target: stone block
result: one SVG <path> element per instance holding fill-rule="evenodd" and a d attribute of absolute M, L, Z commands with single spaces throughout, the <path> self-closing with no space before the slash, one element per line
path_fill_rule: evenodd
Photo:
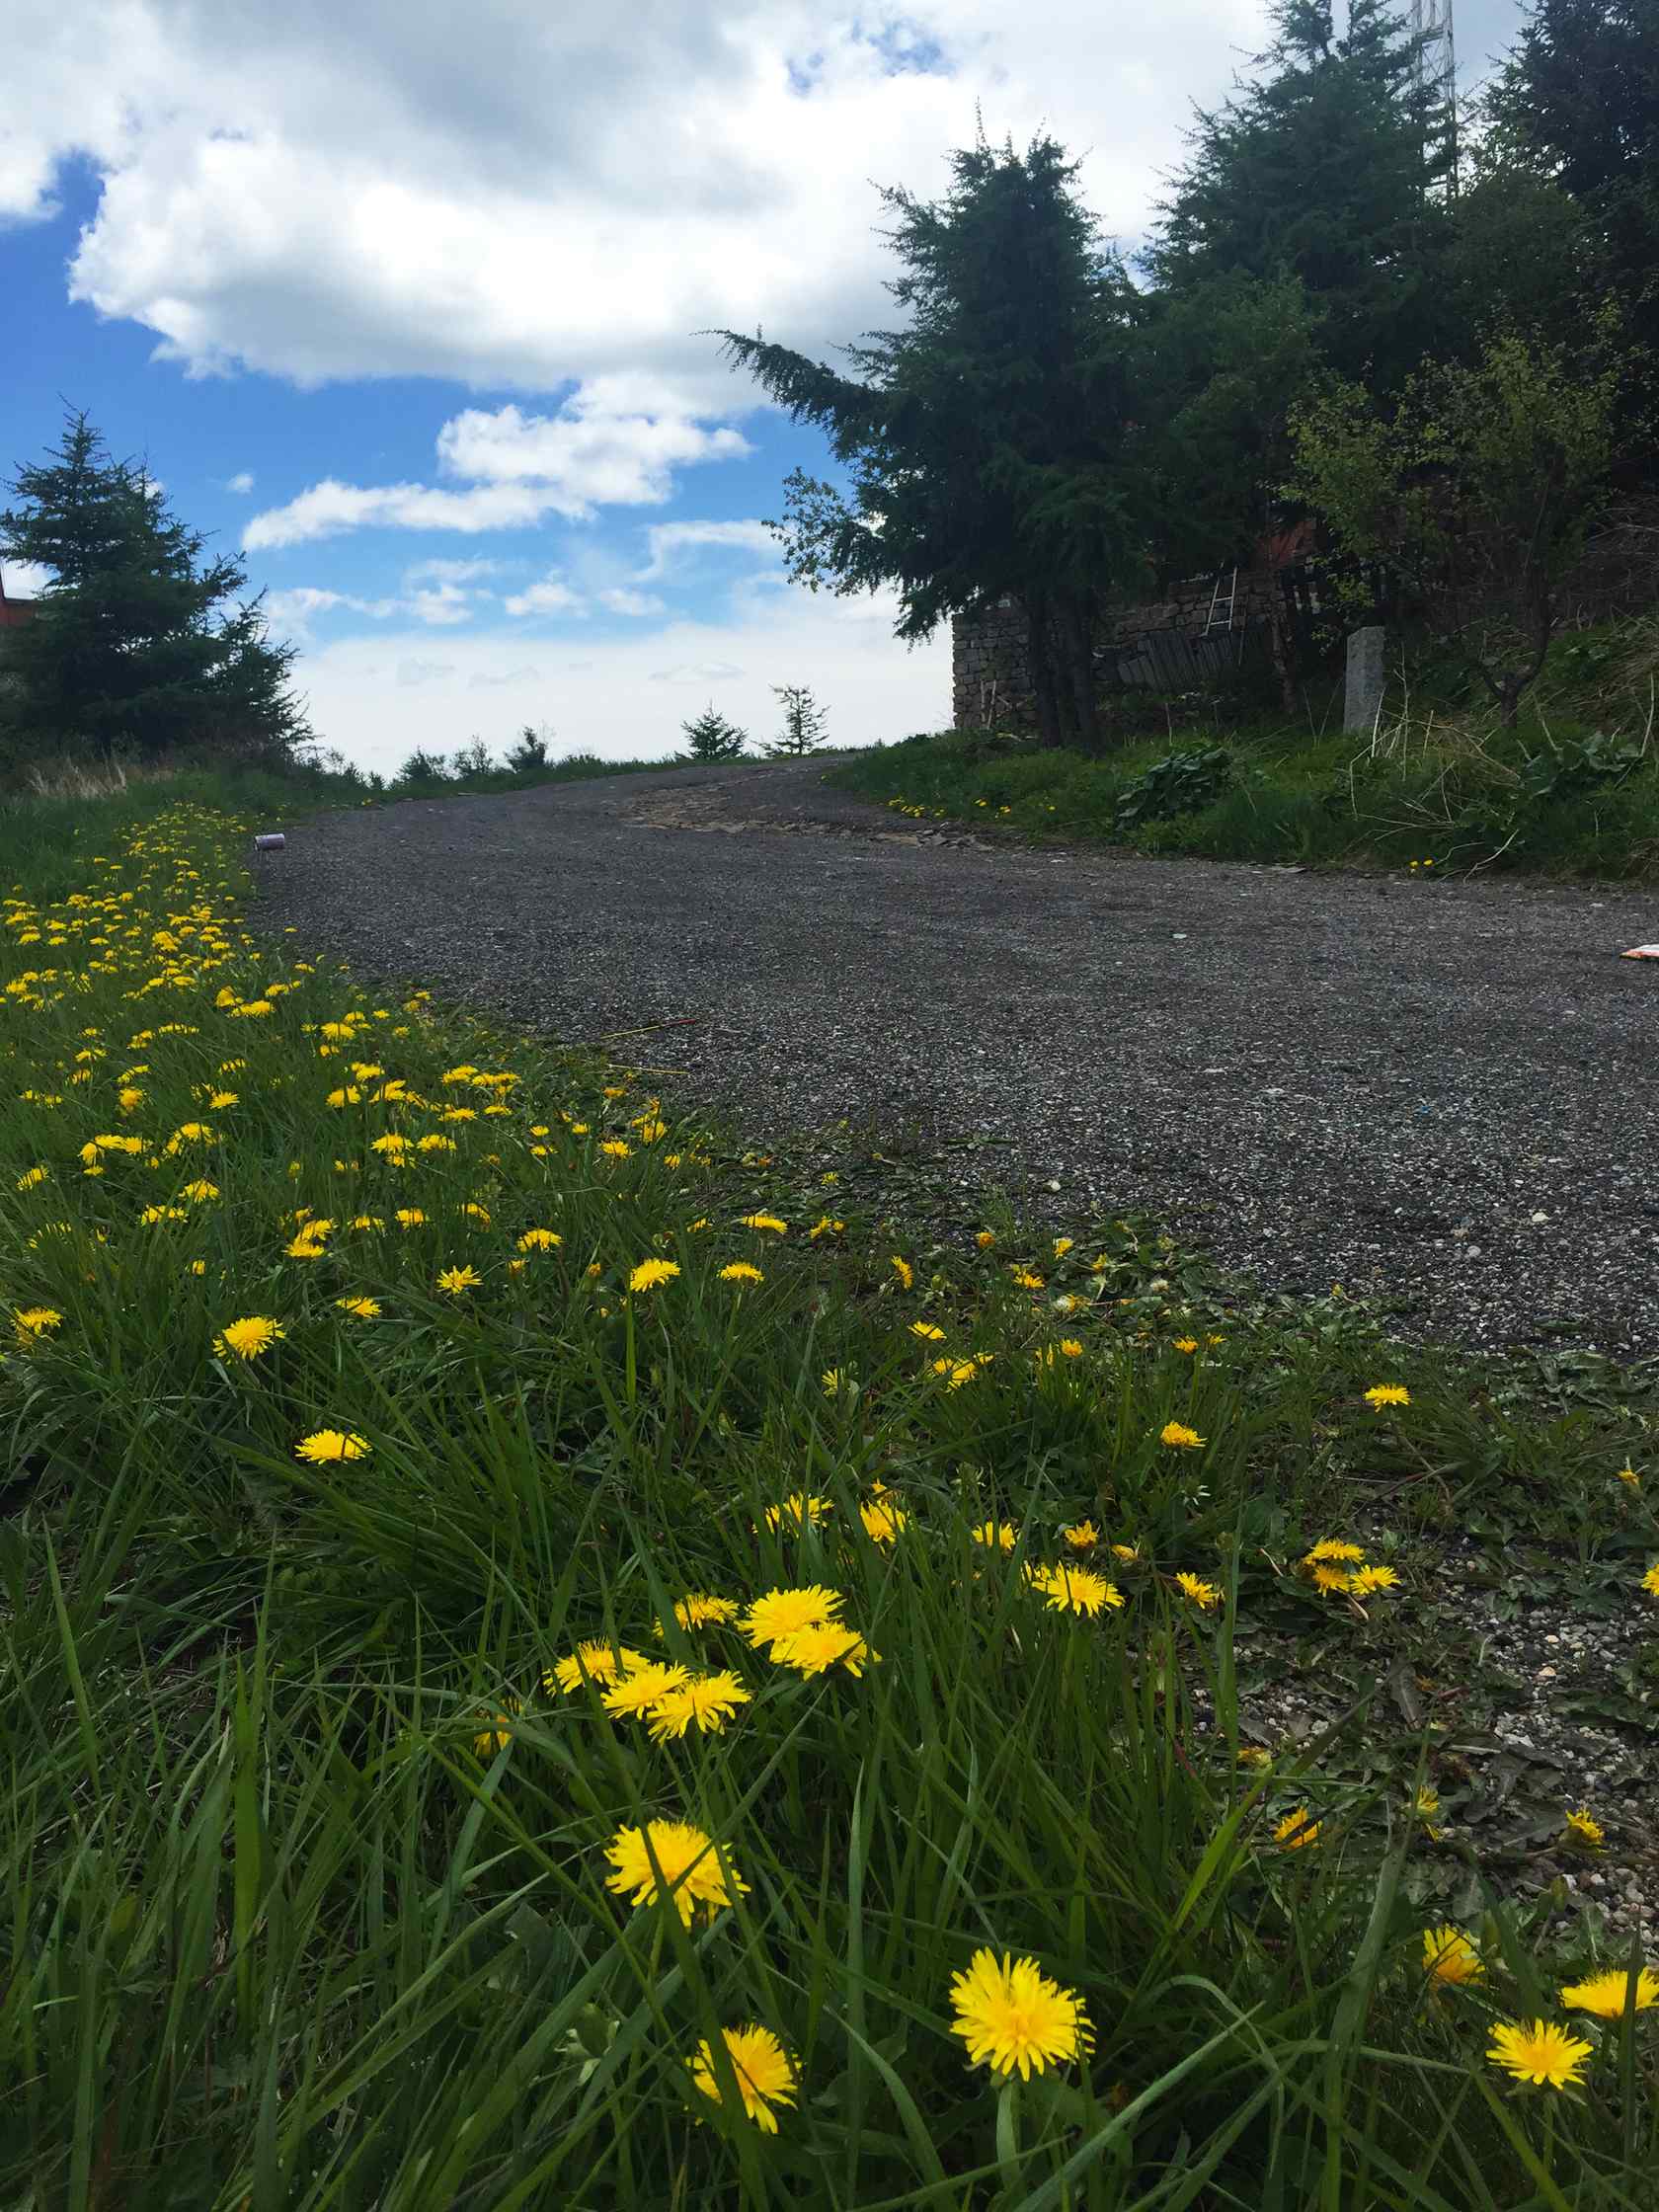
<path fill-rule="evenodd" d="M 1347 644 L 1344 732 L 1370 737 L 1376 731 L 1382 705 L 1385 680 L 1384 658 L 1385 631 L 1382 625 L 1370 625 L 1350 633 Z"/>

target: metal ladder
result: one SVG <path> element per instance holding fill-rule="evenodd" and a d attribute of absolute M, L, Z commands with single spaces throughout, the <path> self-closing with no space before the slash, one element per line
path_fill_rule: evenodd
<path fill-rule="evenodd" d="M 1207 639 L 1218 626 L 1224 626 L 1229 633 L 1232 629 L 1236 596 L 1238 569 L 1235 565 L 1231 573 L 1229 589 L 1224 601 L 1222 592 L 1223 571 L 1218 571 L 1216 582 L 1205 627 L 1201 635 Z M 1219 625 L 1218 616 L 1224 604 L 1225 609 L 1225 625 Z"/>

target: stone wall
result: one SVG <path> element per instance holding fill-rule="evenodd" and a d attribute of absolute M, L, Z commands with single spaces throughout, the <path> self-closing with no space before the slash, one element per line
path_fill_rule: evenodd
<path fill-rule="evenodd" d="M 975 621 L 955 617 L 952 630 L 952 726 L 1032 730 L 1037 726 L 1027 665 L 1025 614 L 1008 598 Z M 1124 648 L 1160 631 L 1195 638 L 1205 630 L 1217 583 L 1213 575 L 1171 584 L 1159 599 L 1109 608 L 1096 629 L 1096 646 Z M 1273 586 L 1267 574 L 1239 571 L 1233 620 L 1235 626 L 1255 625 L 1267 610 Z M 1224 597 L 1232 576 L 1224 577 Z"/>

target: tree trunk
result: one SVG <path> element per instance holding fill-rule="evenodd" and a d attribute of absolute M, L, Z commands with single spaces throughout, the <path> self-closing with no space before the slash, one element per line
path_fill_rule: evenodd
<path fill-rule="evenodd" d="M 1028 626 L 1027 645 L 1028 672 L 1031 683 L 1040 739 L 1046 749 L 1060 749 L 1066 742 L 1052 660 L 1047 601 L 1040 595 L 1032 595 L 1025 600 Z"/>
<path fill-rule="evenodd" d="M 1276 581 L 1268 618 L 1269 646 L 1280 689 L 1282 704 L 1287 718 L 1294 718 L 1298 710 L 1295 638 L 1292 626 L 1292 609 L 1288 604 L 1282 582 Z"/>
<path fill-rule="evenodd" d="M 1075 745 L 1090 754 L 1101 750 L 1098 707 L 1094 676 L 1092 608 L 1085 602 L 1069 602 L 1063 615 L 1061 647 L 1063 678 L 1071 709 Z"/>

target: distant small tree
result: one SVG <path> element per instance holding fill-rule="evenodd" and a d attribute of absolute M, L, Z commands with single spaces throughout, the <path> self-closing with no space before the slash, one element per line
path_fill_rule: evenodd
<path fill-rule="evenodd" d="M 550 764 L 549 744 L 551 733 L 526 724 L 505 755 L 507 767 L 518 774 L 528 774 L 545 768 Z"/>
<path fill-rule="evenodd" d="M 398 772 L 398 781 L 411 787 L 442 785 L 451 780 L 449 764 L 441 754 L 417 747 L 404 760 Z"/>
<path fill-rule="evenodd" d="M 823 749 L 825 711 L 816 704 L 807 686 L 770 686 L 774 693 L 784 702 L 784 729 L 779 739 L 765 744 L 762 749 L 766 758 L 797 757 L 811 754 Z"/>
<path fill-rule="evenodd" d="M 458 749 L 453 756 L 453 775 L 458 780 L 468 780 L 491 776 L 496 772 L 496 764 L 486 744 L 481 738 L 475 736 L 468 744 Z"/>
<path fill-rule="evenodd" d="M 702 715 L 681 724 L 689 756 L 698 762 L 715 762 L 743 757 L 749 736 L 715 709 L 711 702 Z"/>
<path fill-rule="evenodd" d="M 1541 341 L 1510 333 L 1490 339 L 1478 363 L 1425 362 L 1409 380 L 1390 418 L 1357 385 L 1338 379 L 1292 417 L 1295 474 L 1286 491 L 1325 516 L 1343 556 L 1392 573 L 1424 606 L 1436 632 L 1485 684 L 1508 726 L 1516 724 L 1520 697 L 1540 672 L 1553 629 L 1561 581 L 1582 550 L 1587 524 L 1604 485 L 1621 377 L 1616 362 L 1595 370 Z"/>

